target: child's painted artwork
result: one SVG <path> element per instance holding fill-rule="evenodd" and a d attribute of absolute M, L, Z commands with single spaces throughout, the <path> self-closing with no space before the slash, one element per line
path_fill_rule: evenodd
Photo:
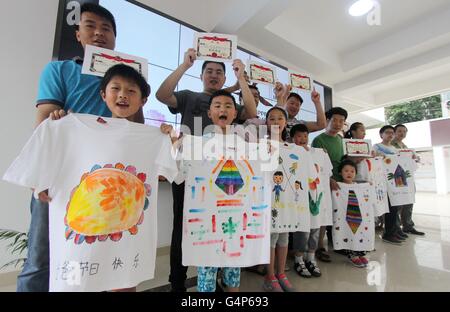
<path fill-rule="evenodd" d="M 384 167 L 385 179 L 387 183 L 388 194 L 391 205 L 395 206 L 411 204 L 415 203 L 415 194 L 414 177 L 413 173 L 416 168 L 416 164 L 412 158 L 403 154 L 398 155 L 389 155 L 384 158 Z"/>
<path fill-rule="evenodd" d="M 368 163 L 369 173 L 369 180 L 373 187 L 376 196 L 375 205 L 375 216 L 381 216 L 389 212 L 388 200 L 387 185 L 386 178 L 384 172 L 383 157 L 376 157 L 376 158 L 364 160 Z"/>
<path fill-rule="evenodd" d="M 3 178 L 11 182 L 35 189 L 37 193 L 47 189 L 52 200 L 49 204 L 49 290 L 57 292 L 94 292 L 133 287 L 154 277 L 157 243 L 157 233 L 158 176 L 162 175 L 172 182 L 178 172 L 176 160 L 171 155 L 172 144 L 169 137 L 161 133 L 159 128 L 145 126 L 120 119 L 103 117 L 100 124 L 98 116 L 73 113 L 58 121 L 46 120 L 36 130 L 18 157 Z"/>
<path fill-rule="evenodd" d="M 374 208 L 375 196 L 373 189 L 369 183 L 355 184 L 349 184 L 339 183 L 340 190 L 332 192 L 333 212 L 333 245 L 335 250 L 346 249 L 356 251 L 370 251 L 374 249 L 375 234 L 374 223 Z"/>
<path fill-rule="evenodd" d="M 229 151 L 234 149 L 235 155 L 227 154 L 225 150 L 219 159 L 189 160 L 182 161 L 185 181 L 185 190 L 183 228 L 183 265 L 188 266 L 242 267 L 268 263 L 270 252 L 269 248 L 270 230 L 270 173 L 261 172 L 261 164 L 256 160 L 249 160 L 246 152 L 234 148 L 232 143 L 224 148 Z M 183 139 L 183 147 L 189 143 L 189 135 Z M 256 144 L 243 143 L 249 148 L 257 148 Z M 205 139 L 202 145 L 207 146 L 209 140 Z"/>
<path fill-rule="evenodd" d="M 119 241 L 125 231 L 132 235 L 137 235 L 138 227 L 144 221 L 144 211 L 149 207 L 149 201 L 147 197 L 151 195 L 151 186 L 146 183 L 146 174 L 137 172 L 135 166 L 126 166 L 119 163 L 114 166 L 110 164 L 103 167 L 95 165 L 90 172 L 84 174 L 81 178 L 80 184 L 72 191 L 65 218 L 66 231 L 64 236 L 68 240 L 73 239 L 76 244 L 86 243 L 91 244 L 98 240 L 100 242 L 109 239 L 113 241 Z"/>
<path fill-rule="evenodd" d="M 329 185 L 330 185 L 330 178 L 332 175 L 332 164 L 327 153 L 323 149 L 317 148 L 311 148 L 309 153 L 311 154 L 311 160 L 314 165 L 314 171 L 317 176 L 316 178 L 310 178 L 308 182 L 309 190 L 309 206 L 311 214 L 311 222 L 310 227 L 314 229 L 318 228 L 322 226 L 332 225 L 331 193 Z"/>
<path fill-rule="evenodd" d="M 280 147 L 279 166 L 272 176 L 272 232 L 280 233 L 301 231 L 309 233 L 310 225 L 309 187 L 313 184 L 317 185 L 321 182 L 314 167 L 310 155 L 304 148 L 291 144 L 282 144 Z"/>

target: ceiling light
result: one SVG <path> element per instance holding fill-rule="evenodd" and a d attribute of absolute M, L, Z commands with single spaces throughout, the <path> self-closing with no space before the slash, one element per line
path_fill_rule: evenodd
<path fill-rule="evenodd" d="M 375 5 L 373 0 L 359 0 L 353 4 L 350 8 L 349 10 L 349 14 L 356 17 L 361 16 L 366 14 L 373 9 Z"/>

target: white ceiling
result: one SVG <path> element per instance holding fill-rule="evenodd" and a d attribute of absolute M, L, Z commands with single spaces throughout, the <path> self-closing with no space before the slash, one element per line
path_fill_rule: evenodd
<path fill-rule="evenodd" d="M 144 4 L 206 31 L 235 34 L 239 35 L 239 45 L 266 58 L 293 69 L 308 71 L 318 80 L 334 88 L 334 105 L 343 106 L 353 112 L 359 112 L 396 103 L 405 100 L 450 90 L 450 0 L 379 0 L 381 11 L 381 26 L 369 26 L 365 17 L 354 18 L 348 15 L 347 10 L 355 0 L 207 0 L 139 0 Z"/>

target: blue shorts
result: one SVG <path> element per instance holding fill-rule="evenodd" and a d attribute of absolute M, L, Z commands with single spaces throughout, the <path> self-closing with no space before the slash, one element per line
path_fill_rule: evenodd
<path fill-rule="evenodd" d="M 198 267 L 198 273 L 197 288 L 198 292 L 215 292 L 216 288 L 216 284 L 218 268 L 216 267 Z M 236 288 L 240 286 L 240 268 L 222 268 L 222 272 L 223 282 L 224 286 Z"/>

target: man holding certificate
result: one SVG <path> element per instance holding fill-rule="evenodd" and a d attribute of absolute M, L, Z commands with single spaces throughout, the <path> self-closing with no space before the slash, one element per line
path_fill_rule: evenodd
<path fill-rule="evenodd" d="M 197 51 L 194 49 L 190 49 L 185 53 L 184 61 L 162 84 L 156 94 L 157 99 L 168 106 L 170 111 L 175 114 L 180 113 L 182 116 L 182 132 L 185 134 L 202 135 L 206 127 L 213 124 L 208 115 L 209 104 L 212 93 L 222 89 L 225 82 L 225 64 L 221 62 L 209 61 L 205 61 L 203 65 L 200 77 L 203 83 L 203 92 L 196 92 L 189 90 L 175 91 L 177 85 L 186 71 L 193 66 L 197 58 Z M 172 184 L 174 218 L 171 247 L 171 255 L 170 259 L 171 269 L 169 280 L 171 283 L 173 291 L 186 291 L 185 283 L 186 277 L 187 267 L 182 266 L 182 253 L 181 249 L 182 235 L 182 224 L 184 200 L 184 191 L 185 187 L 184 183 L 179 185 Z M 241 60 L 235 59 L 232 65 L 242 92 L 244 105 L 238 111 L 238 120 L 245 120 L 251 118 L 255 118 L 257 114 L 256 105 L 252 94 L 248 86 L 245 76 L 245 66 Z"/>

